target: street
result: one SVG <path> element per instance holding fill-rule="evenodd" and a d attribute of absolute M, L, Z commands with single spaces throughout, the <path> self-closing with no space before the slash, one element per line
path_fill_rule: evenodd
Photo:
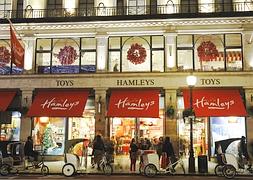
<path fill-rule="evenodd" d="M 25 179 L 23 180 L 32 179 L 82 179 L 99 180 L 103 179 L 118 180 L 127 180 L 130 178 L 136 180 L 149 180 L 147 179 L 165 180 L 169 178 L 171 180 L 203 180 L 201 179 L 210 180 L 208 179 L 213 180 L 217 179 L 224 180 L 227 179 L 223 177 L 211 176 L 190 176 L 192 175 L 180 176 L 176 175 L 172 176 L 157 176 L 154 178 L 149 178 L 144 176 L 132 175 L 114 175 L 110 176 L 100 175 L 86 175 L 84 174 L 78 175 L 71 177 L 66 177 L 62 175 L 52 175 L 44 176 L 37 174 L 32 174 L 34 175 L 28 174 L 21 174 L 23 175 L 9 176 L 0 176 L 0 179 L 21 179 L 19 180 Z M 236 176 L 234 179 L 250 180 L 251 179 L 252 180 L 252 176 Z"/>

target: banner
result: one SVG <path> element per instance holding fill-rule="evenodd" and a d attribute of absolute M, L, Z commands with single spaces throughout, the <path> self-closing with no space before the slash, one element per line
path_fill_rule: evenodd
<path fill-rule="evenodd" d="M 10 25 L 10 33 L 11 49 L 11 59 L 12 63 L 16 65 L 19 68 L 24 68 L 24 49 L 23 47 L 17 38 L 15 33 L 12 27 L 12 25 Z"/>

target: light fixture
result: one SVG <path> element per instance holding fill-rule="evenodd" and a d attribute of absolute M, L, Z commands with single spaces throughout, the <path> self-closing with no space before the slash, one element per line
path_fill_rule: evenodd
<path fill-rule="evenodd" d="M 103 113 L 102 112 L 102 104 L 101 97 L 100 95 L 97 103 L 98 108 L 97 106 L 97 109 L 99 114 Z"/>

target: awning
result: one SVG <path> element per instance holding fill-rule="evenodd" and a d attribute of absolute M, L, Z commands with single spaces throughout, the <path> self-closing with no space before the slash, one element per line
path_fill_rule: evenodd
<path fill-rule="evenodd" d="M 53 91 L 47 90 L 49 91 L 38 91 L 38 92 L 27 114 L 27 116 L 32 117 L 80 117 L 84 114 L 83 113 L 85 107 L 89 92 L 86 90 L 65 90 Z"/>
<path fill-rule="evenodd" d="M 16 95 L 16 91 L 0 91 L 0 111 L 6 111 L 6 110 L 12 101 L 15 95 Z"/>
<path fill-rule="evenodd" d="M 192 106 L 195 112 L 196 117 L 220 116 L 245 116 L 247 115 L 239 90 L 231 89 L 193 89 L 192 94 L 192 100 L 193 106 Z M 190 108 L 190 97 L 189 90 L 183 90 L 184 102 L 185 108 Z"/>
<path fill-rule="evenodd" d="M 112 90 L 109 105 L 107 116 L 110 117 L 155 117 L 153 118 L 159 117 L 159 90 L 153 90 L 155 89 L 149 90 L 137 90 L 123 89 L 121 90 Z"/>

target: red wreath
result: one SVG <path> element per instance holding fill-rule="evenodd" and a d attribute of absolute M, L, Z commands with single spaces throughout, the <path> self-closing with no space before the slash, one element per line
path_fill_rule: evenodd
<path fill-rule="evenodd" d="M 73 64 L 75 60 L 76 60 L 78 56 L 76 50 L 71 46 L 64 46 L 64 48 L 61 48 L 58 54 L 54 55 L 58 58 L 62 65 L 68 65 Z"/>
<path fill-rule="evenodd" d="M 10 62 L 11 56 L 10 52 L 5 46 L 1 46 L 0 49 L 0 66 L 2 66 L 8 64 Z"/>
<path fill-rule="evenodd" d="M 210 41 L 204 41 L 204 43 L 203 41 L 197 49 L 198 53 L 198 54 L 200 61 L 210 61 L 217 60 L 217 58 L 219 55 L 218 51 L 215 45 Z"/>
<path fill-rule="evenodd" d="M 144 63 L 146 59 L 147 56 L 146 49 L 141 45 L 137 43 L 134 44 L 133 43 L 129 49 L 128 48 L 127 54 L 127 58 L 131 63 L 135 64 L 135 65 Z"/>

